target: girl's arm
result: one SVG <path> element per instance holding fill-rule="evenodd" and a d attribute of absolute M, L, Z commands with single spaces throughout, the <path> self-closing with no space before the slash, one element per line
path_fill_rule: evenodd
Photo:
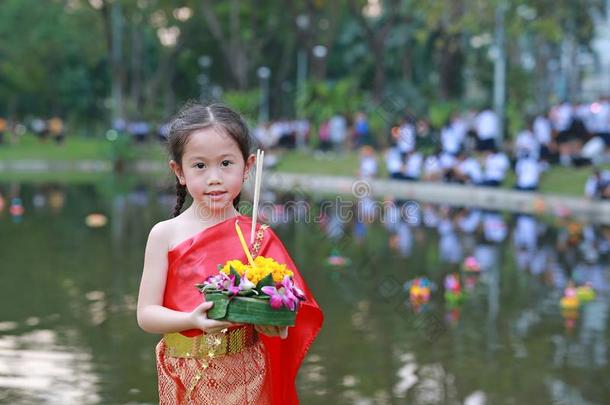
<path fill-rule="evenodd" d="M 161 223 L 154 226 L 150 233 L 146 247 L 143 272 L 140 286 L 137 309 L 137 317 L 138 325 L 145 331 L 151 333 L 166 333 L 177 332 L 190 329 L 199 329 L 209 332 L 217 331 L 232 325 L 231 323 L 212 320 L 207 319 L 207 310 L 214 304 L 210 302 L 204 302 L 191 312 L 184 312 L 172 310 L 162 306 L 167 274 L 168 228 L 167 224 Z"/>

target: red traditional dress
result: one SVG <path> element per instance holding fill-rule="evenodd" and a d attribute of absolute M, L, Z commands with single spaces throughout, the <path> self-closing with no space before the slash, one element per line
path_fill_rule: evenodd
<path fill-rule="evenodd" d="M 294 271 L 294 282 L 305 294 L 308 299 L 301 304 L 294 327 L 289 328 L 288 338 L 284 340 L 257 334 L 251 324 L 230 329 L 221 334 L 203 334 L 201 330 L 194 329 L 165 335 L 156 348 L 160 404 L 298 404 L 295 381 L 300 364 L 322 325 L 323 314 L 281 241 L 269 227 L 263 225 L 257 228 L 257 238 L 250 250 L 253 254 L 272 258 Z M 163 306 L 174 310 L 190 312 L 203 302 L 202 294 L 194 287 L 210 276 L 218 273 L 218 265 L 235 258 L 247 262 L 235 231 L 235 223 L 237 219 L 244 235 L 249 235 L 252 224 L 251 217 L 237 216 L 210 227 L 177 245 L 168 252 L 168 271 Z"/>

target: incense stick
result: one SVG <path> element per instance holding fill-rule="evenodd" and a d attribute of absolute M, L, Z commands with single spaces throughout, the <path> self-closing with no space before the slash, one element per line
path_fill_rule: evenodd
<path fill-rule="evenodd" d="M 264 156 L 264 151 L 257 150 L 256 163 L 256 172 L 255 176 L 253 208 L 252 217 L 251 239 L 250 244 L 254 243 L 257 222 L 258 216 L 258 210 L 260 195 L 260 189 L 262 180 L 262 176 Z"/>

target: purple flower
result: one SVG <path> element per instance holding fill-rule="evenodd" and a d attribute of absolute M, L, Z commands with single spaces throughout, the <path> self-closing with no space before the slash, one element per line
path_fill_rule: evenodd
<path fill-rule="evenodd" d="M 262 287 L 262 292 L 270 296 L 270 304 L 273 309 L 279 309 L 283 306 L 293 311 L 295 311 L 300 299 L 304 296 L 301 290 L 297 289 L 294 285 L 290 277 L 286 276 L 282 282 L 277 284 L 275 287 L 269 286 Z"/>
<path fill-rule="evenodd" d="M 235 275 L 231 275 L 227 277 L 229 278 L 228 286 L 225 288 L 228 290 L 229 294 L 234 296 L 238 294 L 241 290 L 241 288 L 239 285 L 235 286 Z"/>
<path fill-rule="evenodd" d="M 219 274 L 212 276 L 208 277 L 204 283 L 204 286 L 214 289 L 218 290 L 222 290 L 226 288 L 225 286 L 229 280 L 228 276 L 223 273 L 219 273 Z"/>
<path fill-rule="evenodd" d="M 291 280 L 292 286 L 292 291 L 293 293 L 298 299 L 302 301 L 306 300 L 306 297 L 303 291 L 298 288 Z"/>

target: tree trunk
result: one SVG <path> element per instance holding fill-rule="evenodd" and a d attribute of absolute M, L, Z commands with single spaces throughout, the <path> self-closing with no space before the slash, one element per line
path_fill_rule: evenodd
<path fill-rule="evenodd" d="M 141 26 L 134 22 L 132 22 L 131 31 L 131 78 L 130 98 L 136 111 L 141 111 L 143 97 L 142 96 L 142 74 L 143 52 L 142 35 Z"/>
<path fill-rule="evenodd" d="M 238 0 L 231 0 L 229 20 L 229 32 L 226 36 L 222 29 L 222 23 L 213 8 L 212 2 L 208 0 L 203 0 L 202 5 L 203 15 L 208 25 L 208 28 L 215 40 L 219 43 L 219 47 L 232 75 L 236 82 L 238 89 L 242 90 L 247 88 L 249 83 L 248 78 L 250 58 L 246 47 L 242 42 L 240 28 L 239 4 Z"/>
<path fill-rule="evenodd" d="M 350 0 L 348 3 L 351 13 L 359 23 L 364 32 L 369 49 L 374 56 L 374 70 L 373 99 L 379 103 L 382 99 L 385 88 L 385 48 L 384 46 L 386 38 L 398 20 L 399 16 L 398 6 L 400 2 L 399 0 L 393 0 L 383 3 L 388 8 L 384 12 L 384 16 L 385 20 L 380 27 L 374 27 L 363 14 L 358 2 L 354 0 Z"/>
<path fill-rule="evenodd" d="M 379 38 L 374 41 L 375 45 L 373 46 L 374 62 L 374 72 L 373 95 L 373 99 L 377 102 L 381 102 L 384 92 L 386 79 L 385 70 L 385 62 L 384 64 L 385 56 L 385 50 L 383 45 L 385 38 Z"/>
<path fill-rule="evenodd" d="M 100 9 L 103 20 L 103 23 L 110 65 L 111 87 L 113 104 L 112 113 L 112 120 L 124 119 L 125 115 L 123 101 L 125 81 L 125 72 L 122 61 L 122 44 L 123 22 L 122 11 L 118 2 L 110 3 L 104 2 Z"/>
<path fill-rule="evenodd" d="M 462 85 L 462 79 L 461 74 L 463 59 L 457 35 L 445 35 L 443 39 L 443 45 L 440 52 L 440 69 L 439 92 L 442 99 L 446 100 L 460 96 Z"/>

